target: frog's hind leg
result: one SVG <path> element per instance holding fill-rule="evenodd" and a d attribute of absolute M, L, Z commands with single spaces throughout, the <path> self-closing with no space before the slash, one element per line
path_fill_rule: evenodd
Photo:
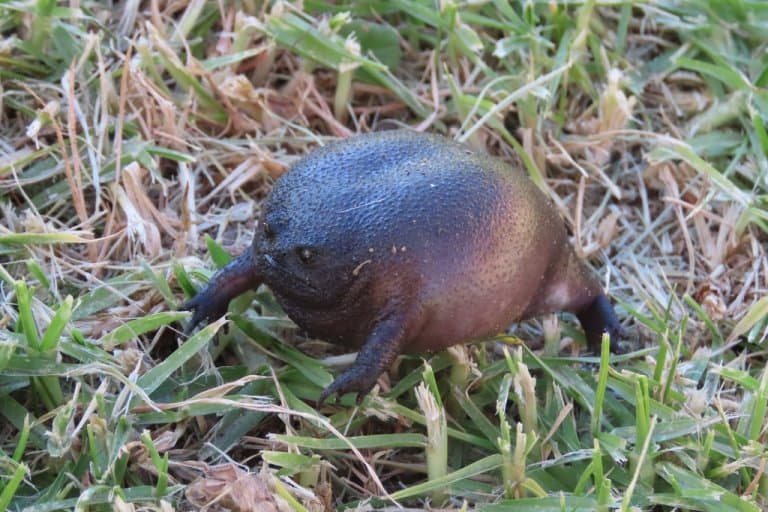
<path fill-rule="evenodd" d="M 599 353 L 603 333 L 609 333 L 611 342 L 611 351 L 615 353 L 621 352 L 619 340 L 625 337 L 612 305 L 593 273 L 576 255 L 572 250 L 568 250 L 561 260 L 552 266 L 553 271 L 541 298 L 542 305 L 538 312 L 557 311 L 569 311 L 575 313 L 585 332 L 588 348 L 595 353 Z"/>

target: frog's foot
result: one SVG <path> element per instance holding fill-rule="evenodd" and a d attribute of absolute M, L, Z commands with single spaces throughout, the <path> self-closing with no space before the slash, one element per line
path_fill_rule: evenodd
<path fill-rule="evenodd" d="M 379 374 L 372 372 L 358 365 L 354 365 L 343 373 L 321 392 L 317 403 L 318 407 L 322 405 L 328 397 L 335 395 L 339 399 L 348 392 L 357 392 L 356 402 L 359 406 L 363 399 L 373 387 L 376 384 Z"/>
<path fill-rule="evenodd" d="M 189 336 L 199 324 L 220 318 L 227 312 L 229 300 L 217 300 L 210 287 L 206 287 L 191 299 L 184 303 L 179 309 L 185 311 L 192 311 L 193 313 L 191 318 L 184 330 L 185 335 Z"/>
<path fill-rule="evenodd" d="M 625 350 L 620 340 L 627 337 L 619 322 L 609 298 L 603 294 L 599 294 L 589 306 L 577 313 L 577 315 L 586 335 L 588 347 L 593 353 L 599 354 L 602 341 L 602 334 L 607 333 L 610 337 L 610 348 L 612 353 L 623 353 Z"/>

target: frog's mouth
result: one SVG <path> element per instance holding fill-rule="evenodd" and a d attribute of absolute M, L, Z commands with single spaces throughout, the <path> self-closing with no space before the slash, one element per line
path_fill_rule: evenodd
<path fill-rule="evenodd" d="M 268 254 L 264 254 L 264 259 L 269 267 L 277 271 L 284 278 L 286 278 L 291 282 L 287 283 L 291 287 L 297 285 L 302 288 L 317 294 L 321 291 L 316 287 L 314 286 L 308 278 L 300 275 L 296 272 L 281 263 L 275 258 Z"/>
<path fill-rule="evenodd" d="M 300 302 L 305 306 L 325 308 L 335 306 L 349 291 L 349 283 L 341 283 L 337 281 L 329 282 L 327 286 L 318 286 L 317 281 L 311 278 L 316 277 L 323 283 L 322 276 L 335 273 L 335 269 L 326 269 L 322 270 L 316 269 L 312 272 L 305 272 L 300 269 L 294 269 L 270 254 L 266 253 L 262 255 L 264 263 L 264 281 L 277 296 L 281 296 Z M 322 271 L 322 275 L 316 274 Z"/>

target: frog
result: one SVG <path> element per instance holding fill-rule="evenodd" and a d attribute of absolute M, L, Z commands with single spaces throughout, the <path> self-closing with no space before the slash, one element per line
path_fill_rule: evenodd
<path fill-rule="evenodd" d="M 180 308 L 192 312 L 187 330 L 225 315 L 231 299 L 266 284 L 289 318 L 308 335 L 357 351 L 355 362 L 320 392 L 319 401 L 353 392 L 360 402 L 400 354 L 438 351 L 454 345 L 482 340 L 506 330 L 513 324 L 552 312 L 570 311 L 580 320 L 590 350 L 599 350 L 604 333 L 608 334 L 613 352 L 624 333 L 613 306 L 596 276 L 571 246 L 564 221 L 549 198 L 521 168 L 443 136 L 400 129 L 362 134 L 332 142 L 307 153 L 278 178 L 262 204 L 251 246 L 214 275 L 203 288 Z"/>

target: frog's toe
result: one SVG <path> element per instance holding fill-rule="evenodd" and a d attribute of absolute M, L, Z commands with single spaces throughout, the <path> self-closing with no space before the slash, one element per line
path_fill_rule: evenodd
<path fill-rule="evenodd" d="M 203 291 L 183 304 L 179 309 L 185 311 L 192 311 L 193 314 L 184 330 L 185 335 L 189 336 L 197 326 L 205 322 L 219 318 L 226 313 L 226 304 L 222 309 L 220 301 L 213 300 Z"/>
<path fill-rule="evenodd" d="M 364 398 L 376 383 L 378 376 L 368 372 L 358 370 L 354 367 L 352 367 L 337 378 L 328 386 L 321 391 L 318 401 L 318 406 L 322 405 L 326 399 L 333 395 L 340 399 L 344 395 L 351 392 L 357 393 L 356 403 L 360 404 Z"/>

